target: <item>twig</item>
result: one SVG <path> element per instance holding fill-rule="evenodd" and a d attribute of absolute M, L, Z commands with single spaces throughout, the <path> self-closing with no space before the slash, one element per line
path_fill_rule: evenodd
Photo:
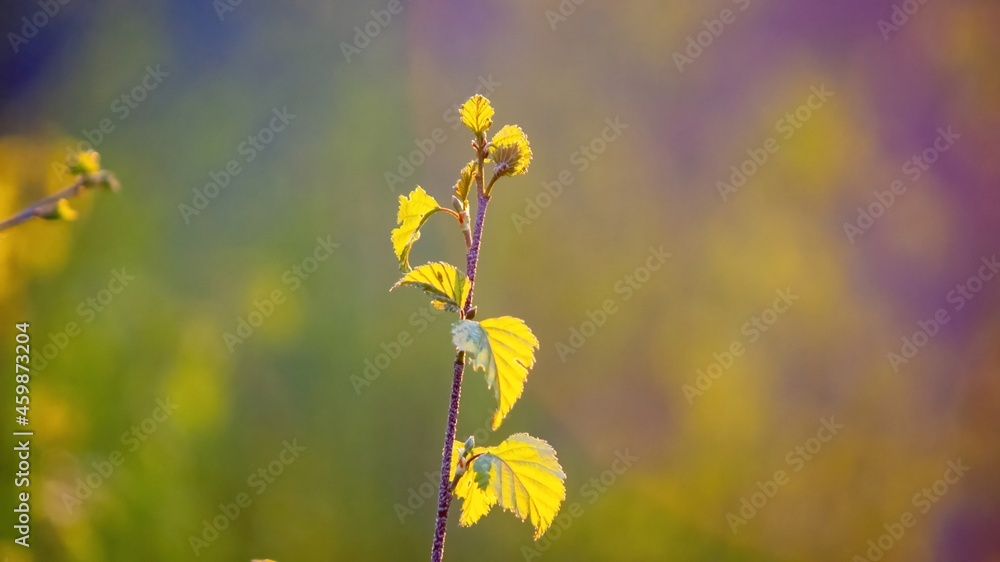
<path fill-rule="evenodd" d="M 436 523 L 431 558 L 433 562 L 442 562 L 448 515 L 452 496 L 452 483 L 450 478 L 452 453 L 454 446 L 465 361 L 464 352 L 458 352 L 456 356 L 448 420 L 443 451 Z M 461 311 L 462 318 L 466 318 L 471 310 L 475 283 L 475 278 L 486 211 L 490 199 L 485 190 L 483 176 L 485 153 L 477 148 L 479 172 L 477 176 L 478 199 L 475 226 L 470 247 L 467 256 L 467 275 L 470 287 L 469 294 Z M 485 146 L 485 138 L 481 138 L 479 146 Z"/>
<path fill-rule="evenodd" d="M 42 199 L 14 215 L 0 222 L 0 231 L 13 227 L 35 217 L 41 217 L 51 212 L 60 200 L 76 196 L 86 188 L 107 183 L 113 190 L 117 190 L 117 182 L 113 175 L 109 172 L 102 170 L 91 174 L 81 175 L 73 184 L 57 192 Z"/>

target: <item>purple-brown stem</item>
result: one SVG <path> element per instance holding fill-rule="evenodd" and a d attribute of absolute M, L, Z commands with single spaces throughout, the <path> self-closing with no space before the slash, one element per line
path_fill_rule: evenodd
<path fill-rule="evenodd" d="M 436 523 L 432 551 L 432 562 L 442 562 L 448 515 L 452 494 L 450 475 L 451 469 L 451 460 L 457 426 L 462 382 L 465 364 L 464 352 L 458 352 L 455 362 L 449 414 L 443 451 Z M 490 197 L 484 193 L 483 176 L 483 156 L 479 158 L 478 190 L 478 200 L 475 225 L 472 237 L 472 243 L 467 255 L 467 275 L 470 286 L 470 291 L 461 313 L 463 319 L 472 307 L 475 278 L 486 210 Z"/>
<path fill-rule="evenodd" d="M 474 227 L 472 244 L 467 255 L 467 275 L 470 285 L 470 291 L 463 308 L 463 316 L 467 315 L 472 306 L 473 295 L 475 287 L 475 279 L 478 262 L 483 228 L 486 211 L 490 197 L 480 192 L 477 205 L 476 223 Z"/>
<path fill-rule="evenodd" d="M 442 467 L 437 516 L 432 551 L 432 562 L 442 562 L 448 514 L 452 497 L 450 476 L 451 456 L 456 432 L 462 380 L 464 371 L 465 360 L 463 352 L 459 352 L 455 360 L 453 381 L 449 414 L 445 439 L 445 446 L 442 459 Z"/>

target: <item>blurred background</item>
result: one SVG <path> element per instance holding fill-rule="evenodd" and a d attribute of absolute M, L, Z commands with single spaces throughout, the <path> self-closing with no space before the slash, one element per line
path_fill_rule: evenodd
<path fill-rule="evenodd" d="M 774 0 L 644 3 L 550 0 L 538 2 L 105 2 L 81 1 L 8 5 L 0 19 L 0 213 L 5 217 L 71 182 L 59 166 L 75 149 L 95 148 L 124 186 L 118 195 L 95 191 L 73 199 L 77 222 L 34 220 L 0 234 L 0 356 L 12 363 L 16 321 L 31 324 L 32 547 L 13 544 L 14 487 L 5 475 L 2 558 L 11 562 L 173 560 L 421 560 L 428 556 L 453 357 L 448 316 L 429 313 L 428 298 L 414 290 L 387 292 L 400 275 L 389 241 L 399 197 L 419 185 L 443 203 L 472 152 L 454 107 L 478 91 L 493 100 L 496 126 L 519 123 L 530 137 L 535 156 L 527 175 L 499 182 L 487 221 L 476 298 L 481 318 L 510 314 L 524 319 L 542 342 L 524 394 L 495 437 L 487 429 L 495 401 L 480 372 L 467 371 L 458 434 L 490 445 L 523 430 L 552 443 L 569 478 L 561 516 L 542 540 L 533 543 L 531 526 L 498 509 L 468 530 L 450 520 L 446 560 L 1000 560 L 1000 409 L 1000 284 L 994 258 L 999 249 L 1000 7 L 992 1 L 806 2 Z M 450 222 L 433 217 L 410 260 L 464 262 L 463 238 Z M 14 473 L 13 415 L 5 404 L 4 474 Z M 14 397 L 14 377 L 6 376 L 3 397 Z"/>

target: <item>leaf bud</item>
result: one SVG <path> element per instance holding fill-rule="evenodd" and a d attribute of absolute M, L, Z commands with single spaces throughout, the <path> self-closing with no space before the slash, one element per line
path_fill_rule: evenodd
<path fill-rule="evenodd" d="M 77 153 L 67 158 L 68 172 L 74 175 L 85 174 L 94 174 L 100 170 L 100 155 L 95 151 L 89 150 Z"/>
<path fill-rule="evenodd" d="M 38 214 L 39 217 L 48 220 L 57 220 L 74 221 L 77 217 L 77 211 L 72 208 L 66 199 L 59 199 L 56 203 L 52 205 Z"/>

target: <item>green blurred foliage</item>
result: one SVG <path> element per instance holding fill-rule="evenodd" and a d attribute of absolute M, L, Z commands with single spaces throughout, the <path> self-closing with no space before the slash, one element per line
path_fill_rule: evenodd
<path fill-rule="evenodd" d="M 999 511 L 996 446 L 1000 285 L 990 284 L 898 373 L 885 359 L 995 248 L 1000 214 L 995 135 L 1000 122 L 996 7 L 987 1 L 929 2 L 886 43 L 875 24 L 892 9 L 860 2 L 821 7 L 786 1 L 754 2 L 682 73 L 670 56 L 731 2 L 675 5 L 584 3 L 552 30 L 544 11 L 559 8 L 554 0 L 493 5 L 454 2 L 408 3 L 348 64 L 341 50 L 386 2 L 239 4 L 220 21 L 211 5 L 84 3 L 67 5 L 8 63 L 33 70 L 9 89 L 0 116 L 0 214 L 6 215 L 67 184 L 50 166 L 105 118 L 115 126 L 96 147 L 124 186 L 120 195 L 84 194 L 76 223 L 32 222 L 0 235 L 0 357 L 12 357 L 14 322 L 29 321 L 36 352 L 67 339 L 31 380 L 33 545 L 29 551 L 5 542 L 0 555 L 13 562 L 192 559 L 191 539 L 243 492 L 252 501 L 199 555 L 205 560 L 411 560 L 427 556 L 434 519 L 433 500 L 415 501 L 439 462 L 451 380 L 450 317 L 420 314 L 427 300 L 415 292 L 387 294 L 399 275 L 389 239 L 399 196 L 418 184 L 444 202 L 471 152 L 468 135 L 447 112 L 490 79 L 494 106 L 530 133 L 534 159 L 529 173 L 497 184 L 487 223 L 475 299 L 482 317 L 509 314 L 525 319 L 541 342 L 529 389 L 495 439 L 488 431 L 494 400 L 477 371 L 466 374 L 458 438 L 490 444 L 525 429 L 553 444 L 568 475 L 564 516 L 575 502 L 583 513 L 534 544 L 529 527 L 508 516 L 448 533 L 447 560 L 510 560 L 544 544 L 543 560 L 843 560 L 860 553 L 911 505 L 911 496 L 941 477 L 948 460 L 961 458 L 973 468 L 890 552 L 895 560 L 988 560 Z M 900 165 L 950 123 L 963 138 L 854 245 L 846 240 L 841 226 L 900 174 Z M 822 82 L 836 92 L 729 201 L 722 202 L 715 186 Z M 736 340 L 747 342 L 741 328 L 788 286 L 802 297 L 692 404 L 682 390 Z M 463 260 L 464 238 L 448 220 L 427 225 L 412 261 Z M 779 469 L 789 470 L 791 481 L 734 535 L 725 517 Z M 830 415 L 846 427 L 798 472 L 785 459 Z M 610 298 L 618 308 L 580 349 L 561 357 L 557 350 Z M 296 115 L 251 162 L 240 145 L 270 123 L 275 107 Z M 200 213 L 184 218 L 181 211 L 233 159 L 241 168 Z M 150 64 L 170 74 L 124 117 L 113 103 L 140 84 Z M 403 331 L 414 338 L 359 394 L 349 380 L 379 359 Z M 124 461 L 71 511 L 64 500 L 116 450 Z M 394 189 L 384 179 L 438 130 L 446 138 Z M 284 300 L 231 352 L 224 339 L 279 290 Z M 623 286 L 660 246 L 673 255 L 625 300 Z M 616 117 L 629 126 L 592 161 L 580 152 Z M 573 179 L 535 215 L 528 209 L 564 171 Z M 168 397 L 178 408 L 146 435 L 142 425 Z M 317 237 L 339 243 L 328 259 L 316 259 Z M 136 278 L 117 294 L 108 285 L 121 269 Z M 306 448 L 291 463 L 281 462 L 285 440 Z M 136 425 L 146 438 L 133 451 L 124 436 Z M 615 475 L 616 452 L 639 458 Z M 0 488 L 2 506 L 13 505 L 10 484 Z M 400 521 L 398 506 L 412 501 L 414 513 Z M 0 459 L 6 475 L 14 462 L 9 450 Z"/>

